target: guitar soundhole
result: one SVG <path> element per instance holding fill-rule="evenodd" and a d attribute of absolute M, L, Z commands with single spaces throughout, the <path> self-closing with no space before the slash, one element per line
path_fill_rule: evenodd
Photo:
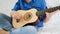
<path fill-rule="evenodd" d="M 16 19 L 17 23 L 21 20 L 20 19 Z"/>
<path fill-rule="evenodd" d="M 24 20 L 27 21 L 29 21 L 32 17 L 32 13 L 31 12 L 27 12 L 24 16 Z"/>

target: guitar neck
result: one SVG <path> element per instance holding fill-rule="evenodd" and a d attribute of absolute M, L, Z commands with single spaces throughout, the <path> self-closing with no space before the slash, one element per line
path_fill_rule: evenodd
<path fill-rule="evenodd" d="M 51 8 L 45 10 L 37 11 L 36 15 L 39 17 L 43 15 L 44 13 L 45 15 L 45 11 L 46 12 L 50 13 L 55 11 L 59 9 L 60 11 L 60 6 L 55 7 Z"/>

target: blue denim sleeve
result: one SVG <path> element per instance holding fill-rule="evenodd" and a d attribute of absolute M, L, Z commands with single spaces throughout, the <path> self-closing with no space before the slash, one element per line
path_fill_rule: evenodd
<path fill-rule="evenodd" d="M 37 7 L 37 10 L 40 10 L 38 11 L 46 9 L 47 5 L 46 7 L 46 3 L 45 0 L 40 0 L 40 7 Z"/>
<path fill-rule="evenodd" d="M 43 21 L 39 22 L 36 26 L 37 29 L 41 28 L 42 26 L 43 28 Z"/>
<path fill-rule="evenodd" d="M 40 17 L 40 21 L 39 24 L 36 25 L 37 28 L 43 27 L 43 21 L 46 16 L 46 14 L 44 14 Z M 45 0 L 41 0 L 41 6 L 38 8 L 37 9 L 38 11 L 43 10 L 47 8 L 46 5 Z"/>
<path fill-rule="evenodd" d="M 41 8 L 40 6 L 41 10 L 47 9 L 45 8 L 47 7 L 46 4 L 45 0 L 42 0 L 41 3 Z"/>
<path fill-rule="evenodd" d="M 20 0 L 18 0 L 12 10 L 15 10 L 16 11 L 20 9 Z"/>

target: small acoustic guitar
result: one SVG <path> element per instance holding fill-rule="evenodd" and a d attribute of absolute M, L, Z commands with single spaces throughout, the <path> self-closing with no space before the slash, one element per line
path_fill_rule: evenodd
<path fill-rule="evenodd" d="M 19 21 L 18 23 L 15 19 L 11 19 L 13 20 L 12 23 L 14 28 L 19 28 L 23 26 L 28 23 L 32 23 L 36 21 L 38 18 L 39 17 L 43 15 L 44 14 L 46 13 L 44 12 L 50 12 L 48 13 L 53 12 L 59 9 L 60 11 L 60 6 L 58 6 L 56 7 L 51 8 L 44 10 L 38 11 L 35 9 L 34 8 L 29 10 L 18 10 L 18 11 L 22 16 L 22 17 Z"/>

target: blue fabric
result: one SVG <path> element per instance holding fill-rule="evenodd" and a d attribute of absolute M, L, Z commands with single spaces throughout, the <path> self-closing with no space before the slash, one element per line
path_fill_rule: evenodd
<path fill-rule="evenodd" d="M 28 10 L 32 8 L 34 8 L 38 10 L 38 11 L 46 9 L 46 5 L 45 0 L 32 0 L 30 1 L 32 2 L 28 3 L 24 0 L 18 0 L 18 2 L 17 2 L 12 10 L 16 10 L 14 11 L 21 10 Z M 38 28 L 42 26 L 43 26 L 43 20 L 46 16 L 47 15 L 42 15 L 40 22 L 38 25 L 36 25 Z M 42 21 L 42 22 L 41 23 L 41 21 Z"/>
<path fill-rule="evenodd" d="M 37 33 L 37 29 L 33 26 L 27 26 L 19 28 L 15 29 L 12 29 L 10 32 L 10 34 L 36 34 Z"/>
<path fill-rule="evenodd" d="M 10 23 L 11 20 L 10 17 L 4 14 L 0 13 L 0 28 L 7 29 L 5 30 L 9 30 L 13 27 L 12 26 Z"/>
<path fill-rule="evenodd" d="M 18 1 L 15 5 L 13 9 L 14 10 L 27 10 L 32 8 L 36 8 L 38 10 L 42 10 L 46 9 L 46 5 L 45 0 L 32 0 L 30 1 L 32 2 L 28 3 L 24 0 L 18 0 Z"/>
<path fill-rule="evenodd" d="M 37 25 L 36 26 L 37 30 L 38 28 L 43 27 L 43 21 L 42 21 Z"/>

